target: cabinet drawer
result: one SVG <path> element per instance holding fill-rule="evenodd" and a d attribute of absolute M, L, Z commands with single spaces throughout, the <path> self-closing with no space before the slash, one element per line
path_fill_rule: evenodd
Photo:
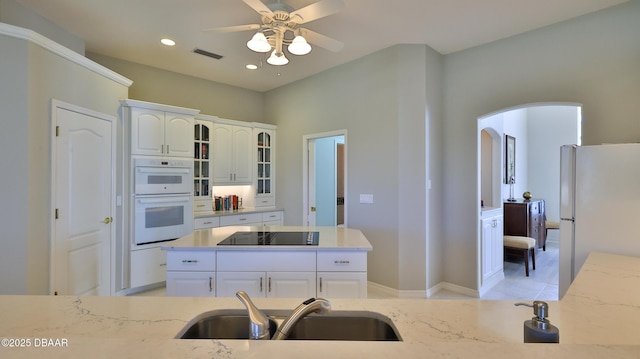
<path fill-rule="evenodd" d="M 275 206 L 275 198 L 272 196 L 266 196 L 264 197 L 256 197 L 255 200 L 255 206 L 258 207 L 266 207 Z"/>
<path fill-rule="evenodd" d="M 316 253 L 307 251 L 289 251 L 283 252 L 263 251 L 259 252 L 251 251 L 217 251 L 217 271 L 224 271 L 316 271 Z"/>
<path fill-rule="evenodd" d="M 262 213 L 262 221 L 265 222 L 279 221 L 282 220 L 283 214 L 281 211 L 276 211 L 278 212 L 266 212 Z"/>
<path fill-rule="evenodd" d="M 367 271 L 367 257 L 366 252 L 327 251 L 318 251 L 317 256 L 317 271 L 337 271 L 341 272 L 356 271 Z"/>
<path fill-rule="evenodd" d="M 214 251 L 167 251 L 167 270 L 172 271 L 215 271 L 216 256 Z"/>
<path fill-rule="evenodd" d="M 220 226 L 248 225 L 260 225 L 262 222 L 262 213 L 249 213 L 251 214 L 233 215 L 228 215 L 220 217 Z"/>
<path fill-rule="evenodd" d="M 220 218 L 218 217 L 206 217 L 204 218 L 198 218 L 194 219 L 194 229 L 202 229 L 219 227 L 220 225 Z"/>

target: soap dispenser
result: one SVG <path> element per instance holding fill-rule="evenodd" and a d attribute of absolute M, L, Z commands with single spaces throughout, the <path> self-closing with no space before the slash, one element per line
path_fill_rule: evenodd
<path fill-rule="evenodd" d="M 559 332 L 558 328 L 552 325 L 547 318 L 548 312 L 548 304 L 543 301 L 534 301 L 533 305 L 526 303 L 516 303 L 515 306 L 525 306 L 533 308 L 534 317 L 530 320 L 526 320 L 524 323 L 524 343 L 559 343 Z"/>

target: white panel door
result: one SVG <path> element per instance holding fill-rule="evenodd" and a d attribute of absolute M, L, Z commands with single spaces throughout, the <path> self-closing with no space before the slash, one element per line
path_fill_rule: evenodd
<path fill-rule="evenodd" d="M 238 183 L 251 184 L 252 180 L 253 160 L 254 151 L 253 150 L 253 129 L 248 127 L 234 126 L 233 133 L 233 145 L 234 149 L 233 153 L 234 159 L 233 158 L 234 166 L 234 182 Z"/>
<path fill-rule="evenodd" d="M 52 245 L 52 294 L 67 295 L 111 295 L 111 245 L 114 234 L 112 220 L 114 205 L 113 197 L 114 193 L 113 176 L 114 171 L 113 118 L 86 110 L 56 102 L 54 106 L 54 122 L 58 127 L 58 135 L 54 143 L 54 159 L 55 187 L 54 204 L 58 218 L 54 221 L 55 235 Z"/>

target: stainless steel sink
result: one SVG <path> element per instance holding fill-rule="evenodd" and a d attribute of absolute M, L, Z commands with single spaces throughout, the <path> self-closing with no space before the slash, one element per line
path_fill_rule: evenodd
<path fill-rule="evenodd" d="M 379 313 L 364 311 L 334 311 L 324 315 L 309 315 L 298 322 L 291 330 L 288 340 L 323 340 L 366 341 L 402 341 L 401 337 L 391 320 Z M 178 334 L 175 338 L 182 339 L 249 339 L 249 320 L 245 310 L 216 310 L 201 314 L 190 321 Z M 262 310 L 270 318 L 270 330 L 272 338 L 278 326 L 288 315 L 290 311 L 276 310 Z"/>
<path fill-rule="evenodd" d="M 176 338 L 181 339 L 249 339 L 249 335 L 250 321 L 245 312 L 219 310 L 205 313 L 195 318 L 186 325 L 178 334 Z M 270 319 L 269 328 L 271 336 L 275 334 L 278 324 L 272 319 Z"/>
<path fill-rule="evenodd" d="M 337 312 L 337 315 L 333 314 L 317 316 L 308 316 L 300 320 L 292 329 L 287 339 L 290 340 L 335 340 L 358 341 L 401 341 L 400 336 L 390 319 L 379 314 L 370 312 L 363 312 L 357 313 L 351 312 L 343 313 Z"/>

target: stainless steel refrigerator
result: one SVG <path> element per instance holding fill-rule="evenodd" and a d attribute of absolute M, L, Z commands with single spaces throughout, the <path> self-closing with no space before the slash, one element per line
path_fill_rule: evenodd
<path fill-rule="evenodd" d="M 640 144 L 614 144 L 593 146 L 561 146 L 560 195 L 560 244 L 559 299 L 562 297 L 577 274 L 591 251 L 596 251 L 634 256 L 640 256 Z"/>

